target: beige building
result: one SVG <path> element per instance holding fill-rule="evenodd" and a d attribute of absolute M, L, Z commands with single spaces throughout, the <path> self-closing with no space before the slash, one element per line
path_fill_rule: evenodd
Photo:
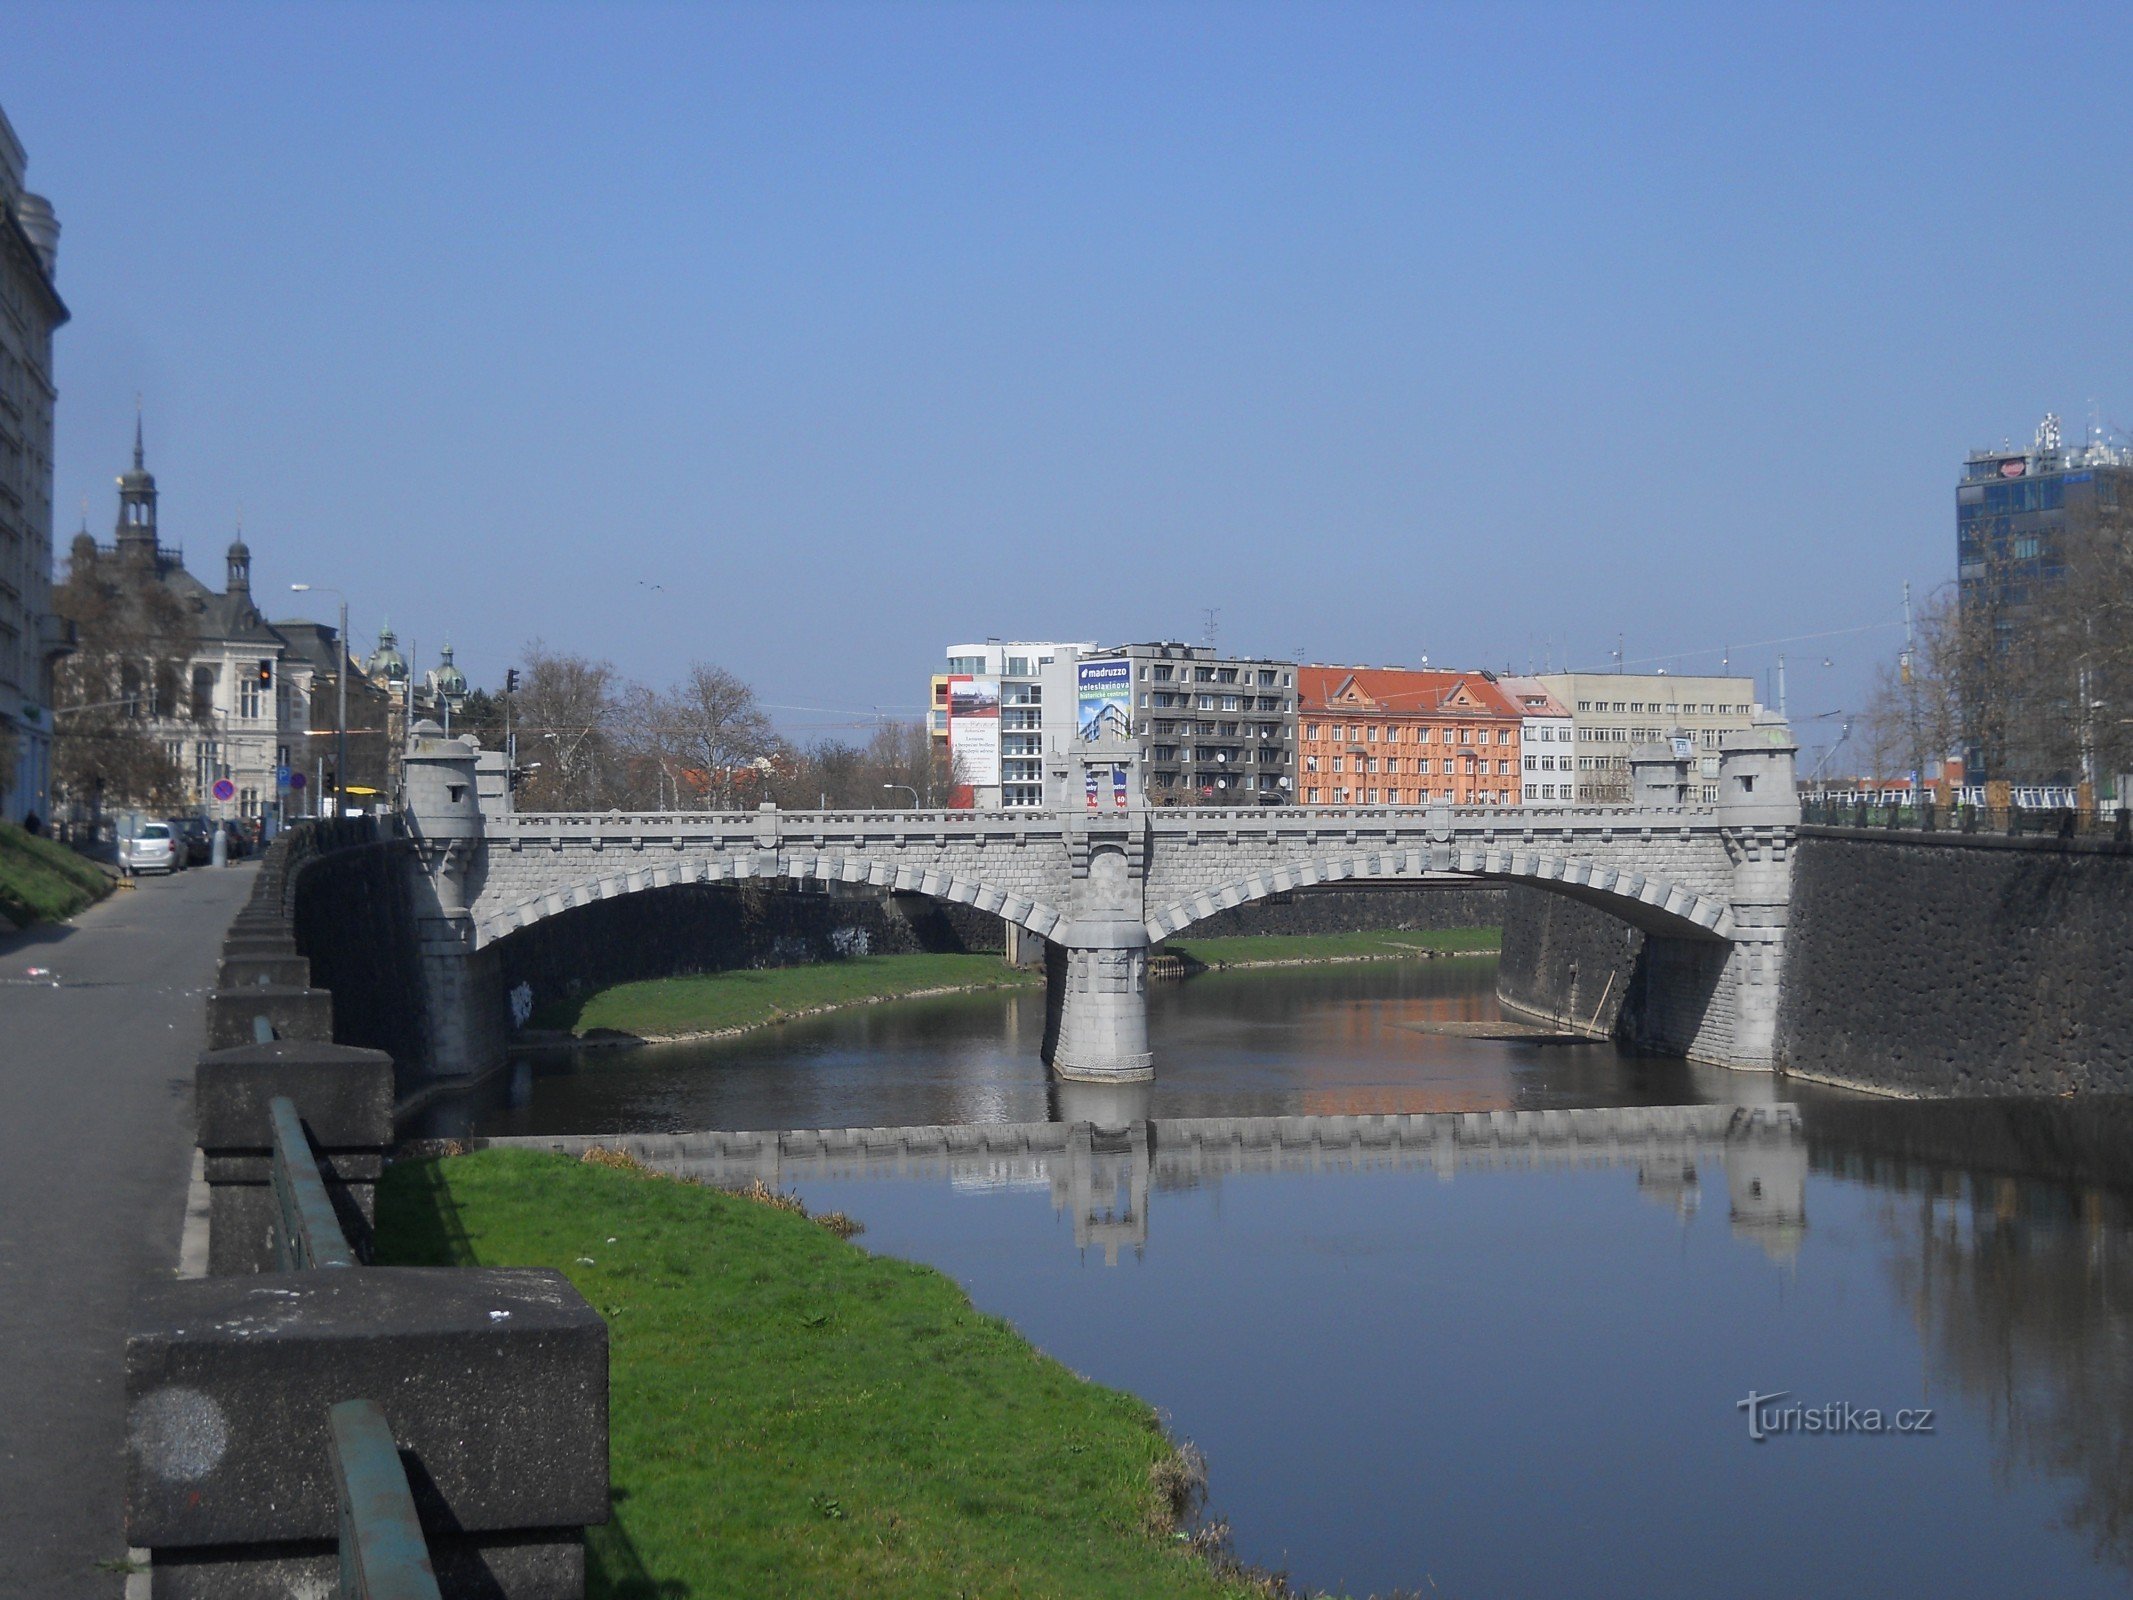
<path fill-rule="evenodd" d="M 1535 679 L 1569 713 L 1573 737 L 1571 749 L 1577 800 L 1602 803 L 1625 803 L 1629 795 L 1628 756 L 1635 747 L 1685 731 L 1696 744 L 1701 801 L 1716 801 L 1720 735 L 1749 728 L 1758 709 L 1753 678 L 1742 676 L 1680 676 L 1668 674 L 1554 673 Z"/>
<path fill-rule="evenodd" d="M 49 202 L 24 190 L 26 153 L 0 110 L 0 818 L 16 823 L 32 812 L 49 817 L 52 747 L 52 665 L 65 650 L 67 632 L 52 613 L 53 519 L 53 333 L 70 315 L 54 287 L 59 227 Z"/>

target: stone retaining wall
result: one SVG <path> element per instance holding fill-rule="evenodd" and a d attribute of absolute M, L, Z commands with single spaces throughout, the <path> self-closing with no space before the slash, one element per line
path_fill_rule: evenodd
<path fill-rule="evenodd" d="M 2133 1092 L 2133 851 L 2113 841 L 1803 828 L 1795 871 L 1790 950 L 1779 1012 L 1778 1053 L 1784 1070 L 1819 1080 L 1918 1096 Z"/>

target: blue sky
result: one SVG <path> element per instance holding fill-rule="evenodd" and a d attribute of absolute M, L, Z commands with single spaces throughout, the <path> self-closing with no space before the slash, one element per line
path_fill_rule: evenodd
<path fill-rule="evenodd" d="M 748 676 L 802 735 L 919 704 L 942 645 L 975 637 L 1196 637 L 1216 606 L 1224 645 L 1340 662 L 1606 666 L 1620 634 L 1629 659 L 1767 670 L 1779 639 L 1888 622 L 1909 578 L 1923 591 L 1953 576 L 1952 479 L 1966 447 L 2030 434 L 2043 410 L 2133 422 L 2123 99 L 2133 68 L 2133 12 L 2116 7 L 1162 6 L 109 6 L 74 0 L 13 8 L 0 97 L 61 220 L 60 544 L 87 494 L 91 527 L 107 535 L 140 391 L 168 537 L 212 574 L 241 507 L 262 590 L 301 580 L 347 588 L 359 640 L 386 614 L 427 661 L 448 634 L 476 682 L 496 681 L 527 639 L 599 655 L 652 682 L 707 658 Z M 1787 645 L 1795 714 L 1857 705 L 1886 629 Z"/>

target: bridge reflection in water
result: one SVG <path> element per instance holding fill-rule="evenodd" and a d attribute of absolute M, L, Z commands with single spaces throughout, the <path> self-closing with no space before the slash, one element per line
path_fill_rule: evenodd
<path fill-rule="evenodd" d="M 972 1188 L 1050 1188 L 1054 1209 L 1072 1215 L 1076 1248 L 1099 1247 L 1114 1266 L 1121 1246 L 1139 1250 L 1149 1239 L 1151 1196 L 1237 1175 L 1431 1170 L 1448 1182 L 1464 1170 L 1631 1167 L 1641 1192 L 1677 1210 L 1695 1209 L 1708 1168 L 1724 1170 L 1732 1228 L 1779 1260 L 1791 1257 L 1804 1230 L 1808 1151 L 1795 1107 L 1779 1105 L 1713 1105 L 1398 1115 L 1089 1120 L 854 1129 L 507 1137 L 472 1140 L 472 1145 L 532 1148 L 579 1156 L 595 1146 L 627 1153 L 654 1170 L 719 1187 L 738 1188 L 758 1181 L 781 1191 L 809 1181 L 930 1178 Z"/>

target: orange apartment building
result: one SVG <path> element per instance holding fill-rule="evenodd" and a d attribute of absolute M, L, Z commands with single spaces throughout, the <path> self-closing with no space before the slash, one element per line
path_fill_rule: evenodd
<path fill-rule="evenodd" d="M 1489 673 L 1309 666 L 1298 672 L 1299 798 L 1304 805 L 1516 805 L 1520 795 L 1522 708 Z"/>

